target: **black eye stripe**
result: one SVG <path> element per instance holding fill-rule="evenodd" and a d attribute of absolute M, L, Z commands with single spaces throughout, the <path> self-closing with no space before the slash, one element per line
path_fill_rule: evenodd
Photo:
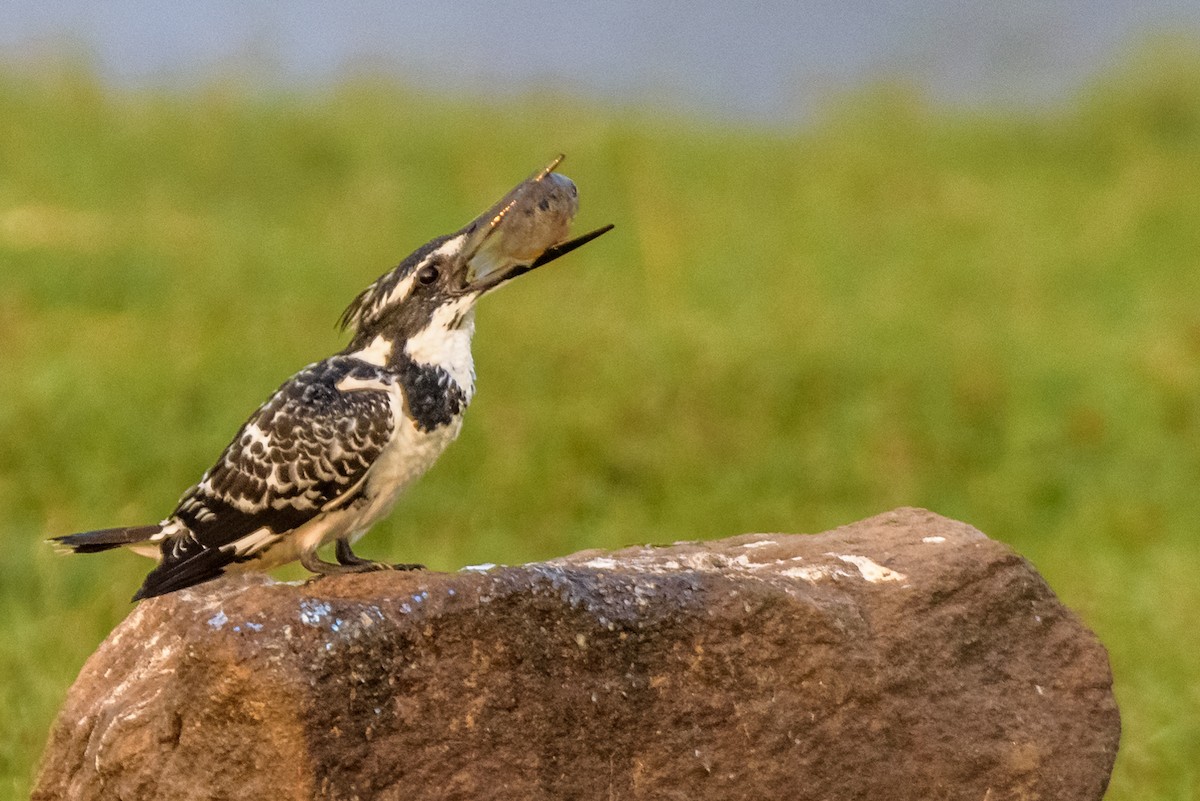
<path fill-rule="evenodd" d="M 434 265 L 426 265 L 419 270 L 417 274 L 417 278 L 420 283 L 428 285 L 436 281 L 439 276 L 439 270 Z"/>

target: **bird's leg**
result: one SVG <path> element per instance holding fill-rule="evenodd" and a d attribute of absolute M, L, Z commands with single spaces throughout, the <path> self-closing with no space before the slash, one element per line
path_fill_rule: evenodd
<path fill-rule="evenodd" d="M 340 566 L 356 570 L 374 570 L 387 569 L 391 567 L 385 563 L 365 559 L 354 554 L 347 539 L 337 539 L 335 543 L 335 558 Z"/>
<path fill-rule="evenodd" d="M 316 551 L 303 552 L 300 556 L 300 562 L 309 571 L 318 575 L 330 575 L 366 572 L 391 569 L 390 564 L 361 559 L 350 554 L 354 561 L 345 561 L 339 546 L 337 555 L 338 563 L 327 562 L 319 558 Z M 342 541 L 338 540 L 340 546 Z"/>
<path fill-rule="evenodd" d="M 365 559 L 354 554 L 352 550 L 348 539 L 338 539 L 335 544 L 335 556 L 340 566 L 356 571 L 362 571 L 388 569 L 403 571 L 424 569 L 424 565 L 411 563 L 392 564 Z"/>
<path fill-rule="evenodd" d="M 314 574 L 323 575 L 332 575 L 353 572 L 361 572 L 361 568 L 327 562 L 319 558 L 316 550 L 301 552 L 299 560 L 303 567 Z"/>

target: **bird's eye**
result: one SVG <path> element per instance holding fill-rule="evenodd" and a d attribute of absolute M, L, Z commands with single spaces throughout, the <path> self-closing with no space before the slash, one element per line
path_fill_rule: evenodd
<path fill-rule="evenodd" d="M 431 284 L 437 280 L 439 276 L 439 270 L 434 266 L 430 265 L 426 265 L 419 270 L 417 274 L 417 278 L 421 283 L 426 285 Z"/>

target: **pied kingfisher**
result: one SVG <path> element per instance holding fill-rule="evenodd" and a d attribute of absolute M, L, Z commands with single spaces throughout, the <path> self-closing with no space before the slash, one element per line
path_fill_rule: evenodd
<path fill-rule="evenodd" d="M 457 435 L 476 384 L 471 347 L 474 306 L 480 298 L 515 277 L 550 262 L 613 228 L 611 224 L 569 241 L 566 234 L 579 205 L 576 186 L 556 171 L 561 155 L 459 231 L 430 241 L 361 292 L 342 314 L 341 325 L 354 333 L 344 351 L 302 369 L 251 415 L 218 460 L 182 498 L 172 515 L 157 525 L 113 528 L 58 537 L 52 541 L 82 554 L 124 546 L 158 561 L 132 600 L 136 601 L 198 584 L 235 569 L 268 568 L 298 559 L 312 573 L 324 574 L 392 568 L 413 570 L 421 565 L 390 565 L 356 557 L 350 547 L 373 523 L 388 514 L 403 489 L 424 473 Z M 319 559 L 318 547 L 334 542 L 336 564 Z"/>

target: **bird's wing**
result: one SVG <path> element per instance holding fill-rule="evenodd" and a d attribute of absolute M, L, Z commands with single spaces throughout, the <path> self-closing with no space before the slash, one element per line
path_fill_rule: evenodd
<path fill-rule="evenodd" d="M 344 357 L 334 357 L 308 367 L 287 382 L 248 419 L 217 462 L 183 498 L 167 526 L 160 565 L 149 575 L 140 595 L 160 594 L 214 577 L 232 562 L 250 560 L 277 542 L 281 536 L 329 510 L 343 507 L 360 492 L 368 472 L 390 439 L 394 425 L 389 376 L 371 365 Z"/>

